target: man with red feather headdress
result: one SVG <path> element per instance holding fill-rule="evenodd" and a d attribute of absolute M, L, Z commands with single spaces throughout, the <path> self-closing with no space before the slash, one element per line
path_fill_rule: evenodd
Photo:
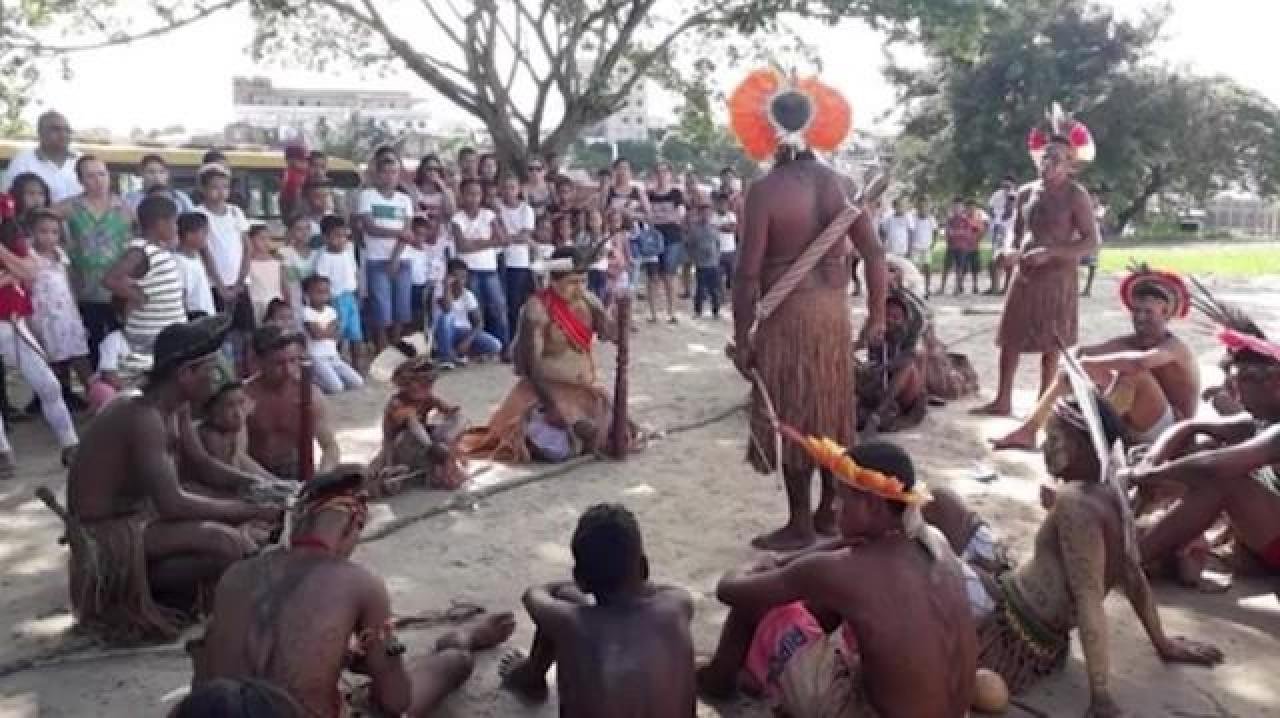
<path fill-rule="evenodd" d="M 1033 352 L 1041 355 L 1040 396 L 1047 392 L 1057 372 L 1060 347 L 1076 344 L 1078 325 L 1078 266 L 1081 258 L 1096 250 L 1099 235 L 1089 192 L 1072 178 L 1078 165 L 1092 160 L 1096 151 L 1086 125 L 1065 114 L 1055 103 L 1049 114 L 1050 130 L 1033 129 L 1028 139 L 1029 150 L 1040 171 L 1040 180 L 1023 188 L 1018 197 L 1012 246 L 1016 253 L 1017 265 L 1004 306 L 995 342 L 1000 349 L 998 393 L 991 403 L 972 411 L 981 415 L 1008 416 L 1012 409 L 1012 392 L 1020 355 Z"/>
<path fill-rule="evenodd" d="M 1176 422 L 1194 417 L 1199 398 L 1200 382 L 1198 362 L 1191 348 L 1168 328 L 1169 320 L 1184 318 L 1190 309 L 1189 292 L 1182 278 L 1175 273 L 1155 270 L 1144 264 L 1133 265 L 1120 287 L 1120 300 L 1131 316 L 1133 331 L 1097 344 L 1073 349 L 1080 362 L 1119 413 L 1123 423 L 1126 445 L 1149 445 Z M 1038 431 L 1042 430 L 1056 400 L 1070 390 L 1065 378 L 1059 373 L 1050 389 L 1042 395 L 1034 412 L 1016 429 L 1001 439 L 992 442 L 996 450 L 1035 450 Z"/>
<path fill-rule="evenodd" d="M 788 497 L 789 519 L 785 526 L 752 542 L 759 548 L 773 550 L 798 549 L 814 542 L 817 532 L 835 529 L 832 478 L 824 475 L 817 514 L 811 513 L 811 477 L 816 464 L 804 451 L 793 446 L 781 447 L 776 428 L 779 420 L 809 434 L 829 437 L 847 446 L 855 440 L 856 401 L 853 395 L 852 327 L 847 302 L 851 254 L 855 247 L 866 263 L 869 314 L 865 334 L 874 347 L 883 342 L 887 276 L 882 248 L 877 240 L 870 217 L 847 201 L 844 178 L 817 158 L 813 150 L 834 151 L 851 128 L 851 108 L 838 93 L 812 78 L 799 79 L 771 69 L 754 72 L 736 89 L 730 100 L 731 127 L 753 160 L 774 159 L 770 173 L 750 186 L 744 202 L 741 243 L 733 290 L 735 365 L 753 385 L 748 459 L 761 473 L 781 469 Z"/>

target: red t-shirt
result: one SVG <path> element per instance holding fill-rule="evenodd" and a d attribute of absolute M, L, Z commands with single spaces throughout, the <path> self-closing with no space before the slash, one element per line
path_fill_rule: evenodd
<path fill-rule="evenodd" d="M 979 247 L 977 228 L 969 217 L 964 215 L 958 216 L 953 215 L 948 220 L 946 227 L 947 244 L 949 248 L 962 251 L 976 251 Z"/>
<path fill-rule="evenodd" d="M 9 319 L 13 317 L 30 317 L 33 313 L 33 306 L 29 296 L 24 288 L 16 280 L 0 287 L 0 319 Z M 29 245 L 24 237 L 18 236 L 8 248 L 15 255 L 25 258 L 30 254 Z"/>

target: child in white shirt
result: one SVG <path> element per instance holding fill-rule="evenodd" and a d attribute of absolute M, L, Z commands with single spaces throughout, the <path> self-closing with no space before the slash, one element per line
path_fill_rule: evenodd
<path fill-rule="evenodd" d="M 360 348 L 363 341 L 363 334 L 357 293 L 359 289 L 359 274 L 353 251 L 349 244 L 350 232 L 344 219 L 336 216 L 326 216 L 321 222 L 325 245 L 324 250 L 316 253 L 312 275 L 327 278 L 332 305 L 338 315 L 339 329 L 338 338 L 345 346 L 351 366 L 360 366 Z"/>
<path fill-rule="evenodd" d="M 719 234 L 720 256 L 720 268 L 726 288 L 731 289 L 733 272 L 736 265 L 736 247 L 737 217 L 730 207 L 729 197 L 722 193 L 716 193 L 714 197 L 714 213 L 712 217 L 712 223 L 716 228 Z"/>
<path fill-rule="evenodd" d="M 327 394 L 334 394 L 363 386 L 363 380 L 359 373 L 344 361 L 338 351 L 337 340 L 340 332 L 338 312 L 330 304 L 330 281 L 317 273 L 303 281 L 303 290 L 306 297 L 306 305 L 302 310 L 302 321 L 306 333 L 308 354 L 312 361 L 314 382 Z"/>

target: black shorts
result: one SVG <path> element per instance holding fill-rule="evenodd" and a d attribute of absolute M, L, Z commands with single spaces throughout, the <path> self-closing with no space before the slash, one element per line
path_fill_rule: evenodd
<path fill-rule="evenodd" d="M 221 313 L 230 312 L 232 319 L 231 330 L 240 332 L 251 333 L 255 330 L 255 322 L 253 305 L 249 297 L 247 289 L 242 289 L 234 301 L 232 306 L 227 307 L 215 291 L 214 297 L 216 309 Z"/>
<path fill-rule="evenodd" d="M 954 268 L 960 272 L 978 272 L 980 269 L 980 250 L 967 250 L 948 248 L 946 251 L 944 269 Z"/>

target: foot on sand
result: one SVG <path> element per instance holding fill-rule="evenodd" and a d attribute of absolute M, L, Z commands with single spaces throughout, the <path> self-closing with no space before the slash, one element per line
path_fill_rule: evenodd
<path fill-rule="evenodd" d="M 1000 417 L 1009 417 L 1011 414 L 1011 406 L 994 402 L 969 410 L 969 414 L 977 416 Z"/>
<path fill-rule="evenodd" d="M 751 541 L 751 545 L 758 550 L 767 551 L 786 552 L 800 550 L 813 544 L 817 537 L 812 529 L 804 530 L 787 525 L 773 532 L 759 536 Z"/>
<path fill-rule="evenodd" d="M 1033 452 L 1038 450 L 1036 443 L 1036 430 L 1028 426 L 1022 426 L 1000 439 L 988 439 L 994 451 L 1004 451 L 1009 450 Z"/>
<path fill-rule="evenodd" d="M 456 648 L 471 652 L 487 650 L 508 640 L 513 633 L 516 625 L 514 615 L 511 611 L 487 615 L 458 630 L 442 636 L 437 642 L 437 650 Z"/>
<path fill-rule="evenodd" d="M 513 650 L 501 659 L 499 673 L 502 679 L 502 686 L 513 693 L 522 700 L 532 703 L 543 703 L 548 699 L 549 691 L 545 676 L 532 669 L 525 654 L 518 650 Z"/>

